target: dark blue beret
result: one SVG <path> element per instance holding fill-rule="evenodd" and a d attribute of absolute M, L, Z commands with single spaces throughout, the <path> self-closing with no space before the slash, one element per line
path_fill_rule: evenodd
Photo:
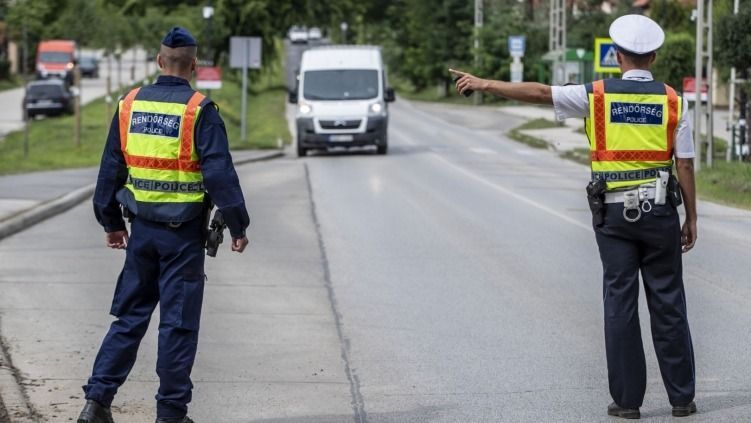
<path fill-rule="evenodd" d="M 195 38 L 191 35 L 189 31 L 184 28 L 180 27 L 174 27 L 166 34 L 161 43 L 166 46 L 172 48 L 195 46 L 197 45 Z"/>

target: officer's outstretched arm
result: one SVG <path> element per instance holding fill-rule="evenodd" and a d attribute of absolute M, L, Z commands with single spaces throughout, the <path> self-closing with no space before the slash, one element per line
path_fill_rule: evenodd
<path fill-rule="evenodd" d="M 461 94 L 468 90 L 487 92 L 494 95 L 524 102 L 540 104 L 553 104 L 551 87 L 547 85 L 533 82 L 519 83 L 513 83 L 502 81 L 482 79 L 465 72 L 449 69 L 454 76 L 459 78 L 456 82 L 456 87 L 459 93 Z"/>

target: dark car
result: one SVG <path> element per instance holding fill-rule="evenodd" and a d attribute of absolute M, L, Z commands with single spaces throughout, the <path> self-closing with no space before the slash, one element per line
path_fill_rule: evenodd
<path fill-rule="evenodd" d="M 78 63 L 81 72 L 81 76 L 84 77 L 99 78 L 99 62 L 97 58 L 92 56 L 83 56 L 79 58 Z"/>
<path fill-rule="evenodd" d="M 30 119 L 37 115 L 49 115 L 72 114 L 74 110 L 74 96 L 66 82 L 60 79 L 43 80 L 33 81 L 27 85 L 26 92 L 23 102 L 24 107 Z"/>

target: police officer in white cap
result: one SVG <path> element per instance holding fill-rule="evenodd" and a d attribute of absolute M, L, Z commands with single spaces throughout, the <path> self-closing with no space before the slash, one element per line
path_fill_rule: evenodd
<path fill-rule="evenodd" d="M 558 119 L 585 118 L 591 153 L 592 179 L 587 190 L 593 217 L 593 225 L 603 267 L 603 292 L 606 347 L 610 393 L 614 401 L 608 408 L 608 415 L 626 418 L 639 418 L 646 387 L 646 368 L 638 313 L 639 273 L 642 277 L 650 315 L 653 343 L 674 416 L 681 417 L 696 413 L 694 356 L 688 322 L 682 275 L 682 255 L 694 246 L 697 236 L 693 159 L 695 155 L 690 127 L 686 116 L 687 104 L 669 85 L 653 80 L 650 68 L 664 39 L 663 30 L 653 20 L 641 15 L 626 15 L 615 20 L 610 27 L 610 35 L 616 45 L 618 61 L 623 79 L 604 79 L 583 85 L 549 86 L 537 83 L 514 83 L 482 79 L 463 72 L 450 70 L 457 78 L 456 87 L 459 92 L 481 91 L 521 101 L 553 105 Z M 677 208 L 682 202 L 685 208 L 685 221 L 681 228 Z M 672 173 L 675 164 L 680 185 Z"/>

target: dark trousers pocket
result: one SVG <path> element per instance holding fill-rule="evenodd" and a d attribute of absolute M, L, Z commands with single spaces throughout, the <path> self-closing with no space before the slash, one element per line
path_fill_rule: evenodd
<path fill-rule="evenodd" d="M 179 327 L 188 330 L 198 330 L 200 325 L 200 320 L 204 288 L 205 276 L 193 277 L 183 279 L 179 282 L 181 291 L 180 318 Z"/>

